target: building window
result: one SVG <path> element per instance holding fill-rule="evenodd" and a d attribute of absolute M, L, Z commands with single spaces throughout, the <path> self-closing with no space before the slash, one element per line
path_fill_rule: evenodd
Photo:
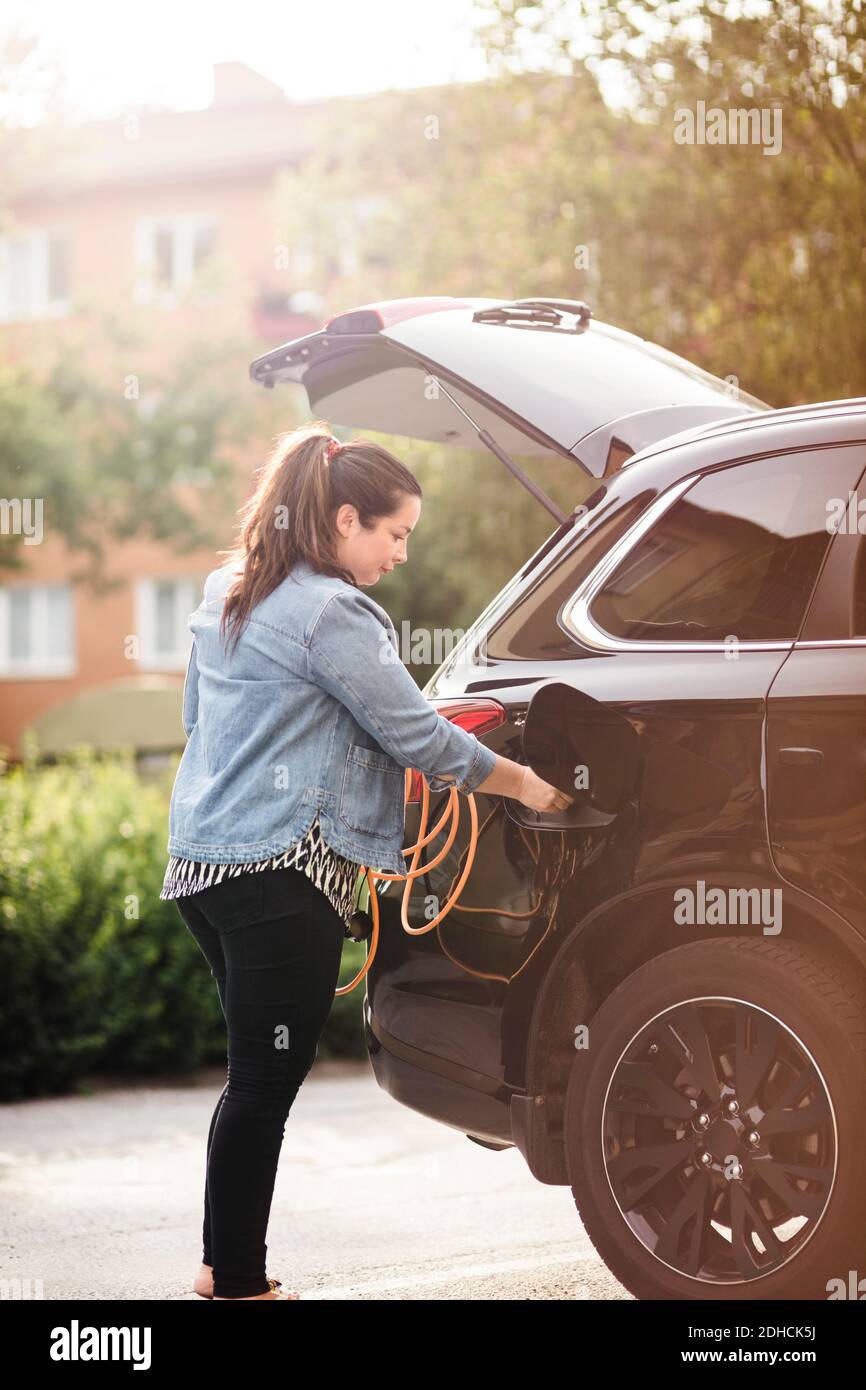
<path fill-rule="evenodd" d="M 0 587 L 0 674 L 4 678 L 30 679 L 72 676 L 75 672 L 72 592 L 69 583 Z"/>
<path fill-rule="evenodd" d="M 393 206 L 382 195 L 369 195 L 363 197 L 330 199 L 328 206 L 328 227 L 325 235 L 309 229 L 298 233 L 291 246 L 291 271 L 297 288 L 317 292 L 337 279 L 359 276 L 388 268 L 391 259 L 387 244 L 381 245 L 382 229 Z"/>
<path fill-rule="evenodd" d="M 173 670 L 185 671 L 188 663 L 192 637 L 187 620 L 198 606 L 201 599 L 203 580 L 195 577 L 183 576 L 178 578 L 166 577 L 140 579 L 136 586 L 136 631 L 139 638 L 139 668 L 146 670 Z"/>
<path fill-rule="evenodd" d="M 193 286 L 197 276 L 213 255 L 216 247 L 216 226 L 213 218 L 189 214 L 163 218 L 143 218 L 136 224 L 135 233 L 136 286 L 135 295 L 138 302 L 172 304 L 178 301 L 179 294 Z"/>
<path fill-rule="evenodd" d="M 69 238 L 62 233 L 36 229 L 14 233 L 0 239 L 0 320 L 8 322 L 59 316 L 69 312 Z"/>

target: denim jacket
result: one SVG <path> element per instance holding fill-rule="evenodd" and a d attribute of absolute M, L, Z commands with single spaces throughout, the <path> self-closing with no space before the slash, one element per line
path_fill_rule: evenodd
<path fill-rule="evenodd" d="M 169 811 L 168 853 L 209 862 L 250 862 L 281 853 L 302 838 L 318 813 L 325 843 L 354 862 L 389 872 L 403 872 L 405 767 L 423 771 L 435 792 L 455 784 L 464 792 L 473 791 L 494 770 L 496 755 L 473 735 L 441 716 L 423 695 L 399 657 L 395 627 L 385 610 L 369 595 L 300 561 L 279 585 L 253 608 L 236 647 L 228 654 L 218 632 L 225 592 L 234 572 L 228 564 L 210 573 L 205 582 L 203 600 L 187 622 L 194 638 L 183 693 L 183 726 L 188 739 L 177 771 Z"/>

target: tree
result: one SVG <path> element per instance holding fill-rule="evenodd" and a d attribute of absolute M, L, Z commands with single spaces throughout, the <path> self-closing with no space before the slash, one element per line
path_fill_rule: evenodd
<path fill-rule="evenodd" d="M 732 4 L 724 0 L 639 0 L 626 6 L 595 0 L 548 0 L 515 8 L 506 0 L 478 6 L 491 73 L 523 71 L 527 64 L 576 74 L 589 70 L 609 90 L 619 79 L 633 154 L 617 215 L 606 230 L 602 253 L 619 323 L 657 339 L 722 376 L 736 374 L 741 384 L 776 405 L 862 394 L 866 364 L 864 273 L 866 262 L 866 105 L 863 101 L 866 17 L 862 0 L 822 0 L 822 4 L 783 0 Z M 776 110 L 781 124 L 781 152 L 770 156 L 752 144 L 677 144 L 673 138 L 677 112 L 696 109 L 699 101 L 707 108 Z"/>
<path fill-rule="evenodd" d="M 105 323 L 107 346 L 114 347 L 117 365 L 112 375 L 91 365 L 100 356 L 93 321 L 86 325 L 87 351 L 78 351 L 68 337 L 38 374 L 29 366 L 0 361 L 0 495 L 8 500 L 29 499 L 41 502 L 43 530 L 61 538 L 88 566 L 73 576 L 98 588 L 106 582 L 102 563 L 111 547 L 132 536 L 146 536 L 185 551 L 225 543 L 225 518 L 237 503 L 237 452 L 250 428 L 251 400 L 237 396 L 235 348 L 189 343 L 171 364 L 142 369 L 141 375 L 124 370 L 124 364 L 146 362 L 150 355 L 130 341 L 129 330 Z M 0 536 L 0 566 L 13 571 L 25 566 L 28 546 L 21 531 Z"/>

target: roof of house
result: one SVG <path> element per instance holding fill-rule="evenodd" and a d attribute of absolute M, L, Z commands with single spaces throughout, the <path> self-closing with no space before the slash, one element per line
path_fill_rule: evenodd
<path fill-rule="evenodd" d="M 282 165 L 291 165 L 314 148 L 343 120 L 354 122 L 365 107 L 375 107 L 378 116 L 390 102 L 406 98 L 406 92 L 380 92 L 293 102 L 278 86 L 240 62 L 214 64 L 214 101 L 206 108 L 186 110 L 134 107 L 114 118 L 19 131 L 20 178 L 16 179 L 16 200 L 30 197 L 61 198 L 102 187 L 118 188 L 232 175 L 263 175 Z"/>

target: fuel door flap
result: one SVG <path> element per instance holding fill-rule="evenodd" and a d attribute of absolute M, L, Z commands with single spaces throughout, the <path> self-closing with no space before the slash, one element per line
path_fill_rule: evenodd
<path fill-rule="evenodd" d="M 639 767 L 639 737 L 628 719 L 571 685 L 555 680 L 540 687 L 529 703 L 523 730 L 522 744 L 525 763 L 541 778 L 574 798 L 574 804 L 565 811 L 537 812 L 506 798 L 507 814 L 518 823 L 535 828 L 607 830 L 635 788 Z"/>

